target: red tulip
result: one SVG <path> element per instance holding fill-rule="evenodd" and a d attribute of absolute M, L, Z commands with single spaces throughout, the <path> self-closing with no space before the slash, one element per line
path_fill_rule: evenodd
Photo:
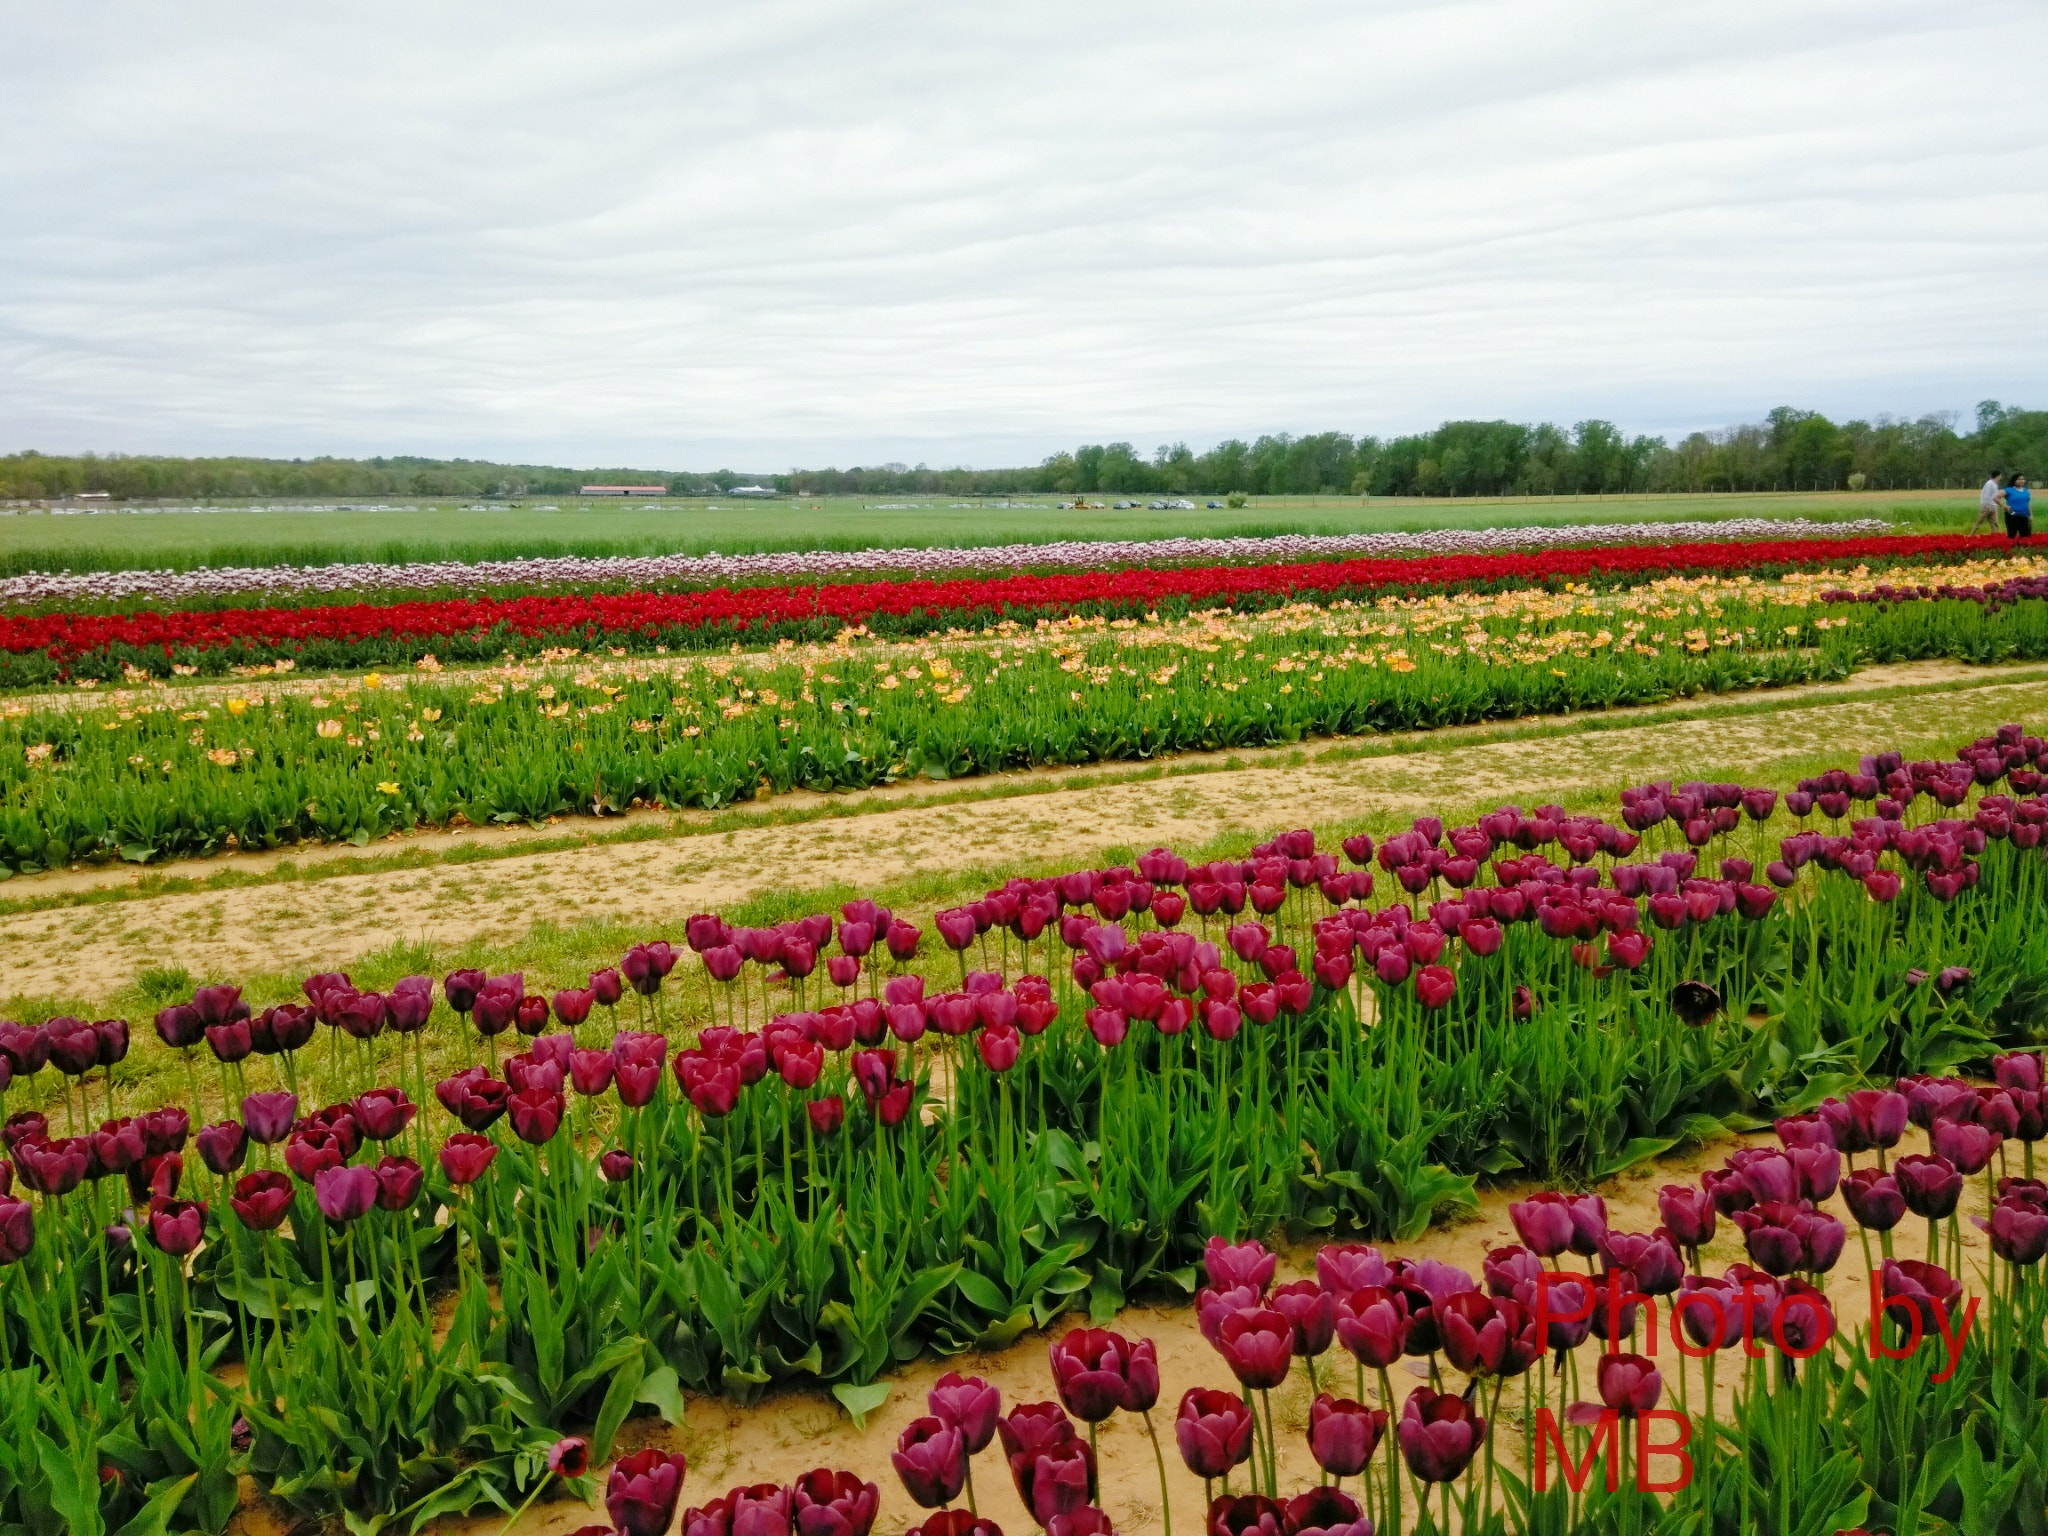
<path fill-rule="evenodd" d="M 451 1135 L 440 1149 L 440 1161 L 445 1175 L 453 1185 L 464 1186 L 476 1182 L 488 1168 L 498 1150 L 489 1139 L 479 1134 L 464 1132 Z"/>
<path fill-rule="evenodd" d="M 267 1169 L 242 1176 L 235 1184 L 229 1203 L 245 1227 L 253 1231 L 270 1231 L 279 1226 L 290 1210 L 293 1198 L 291 1182 L 283 1175 Z"/>

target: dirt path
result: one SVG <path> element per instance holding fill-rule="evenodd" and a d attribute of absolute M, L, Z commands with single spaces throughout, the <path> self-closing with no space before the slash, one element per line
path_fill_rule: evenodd
<path fill-rule="evenodd" d="M 504 857 L 487 862 L 200 891 L 16 914 L 0 919 L 0 995 L 58 995 L 87 1002 L 107 995 L 147 967 L 181 965 L 200 978 L 328 969 L 398 941 L 511 943 L 540 921 L 563 925 L 586 918 L 627 918 L 665 932 L 689 912 L 727 907 L 763 891 L 843 883 L 870 887 L 919 875 L 1089 860 L 1110 849 L 1200 845 L 1223 836 L 1245 842 L 1283 827 L 1383 823 L 1427 810 L 1466 814 L 1502 801 L 1533 803 L 1597 793 L 1663 774 L 1761 778 L 1788 767 L 1890 746 L 1944 751 L 2001 720 L 2048 716 L 2048 679 L 1989 682 L 1958 692 L 1795 706 L 1768 713 L 1591 729 L 1563 736 L 1463 744 L 1446 732 L 1439 747 L 1392 756 L 1347 757 L 1360 743 L 1336 743 L 1295 765 L 1276 753 L 1239 768 L 941 805 L 920 804 L 907 792 L 895 807 L 853 816 Z M 1920 668 L 1916 678 L 1940 682 L 1961 669 Z M 7 894 L 31 894 L 34 882 L 16 881 Z M 1882 684 L 1880 673 L 1864 673 L 1865 688 Z"/>

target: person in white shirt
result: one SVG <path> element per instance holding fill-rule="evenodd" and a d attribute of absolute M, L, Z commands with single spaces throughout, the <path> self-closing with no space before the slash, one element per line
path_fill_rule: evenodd
<path fill-rule="evenodd" d="M 1969 531 L 1974 534 L 1981 525 L 1996 531 L 2000 525 L 1999 519 L 2006 508 L 2004 493 L 2000 485 L 2002 471 L 1994 471 L 1980 490 L 1979 512 Z"/>

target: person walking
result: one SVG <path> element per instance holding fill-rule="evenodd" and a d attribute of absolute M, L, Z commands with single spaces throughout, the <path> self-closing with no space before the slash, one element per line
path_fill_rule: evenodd
<path fill-rule="evenodd" d="M 2005 495 L 2006 508 L 2005 527 L 2009 539 L 2028 539 L 2031 534 L 2031 493 L 2025 474 L 2015 473 L 2011 478 L 2011 485 Z"/>
<path fill-rule="evenodd" d="M 2000 485 L 2003 472 L 1994 470 L 1980 490 L 1979 512 L 1969 531 L 1973 536 L 1981 526 L 1995 532 L 1998 528 L 2000 515 L 2006 510 L 2005 494 Z"/>

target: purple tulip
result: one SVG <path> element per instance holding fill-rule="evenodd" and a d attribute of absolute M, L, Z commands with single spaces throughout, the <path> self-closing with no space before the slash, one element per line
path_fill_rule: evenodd
<path fill-rule="evenodd" d="M 967 1471 L 967 1459 L 961 1434 L 935 1417 L 928 1416 L 914 1420 L 902 1432 L 890 1457 L 901 1482 L 913 1500 L 923 1508 L 936 1508 L 951 1502 L 962 1491 Z"/>
<path fill-rule="evenodd" d="M 1175 1441 L 1188 1470 L 1206 1479 L 1220 1478 L 1250 1458 L 1253 1428 L 1250 1412 L 1241 1396 L 1216 1389 L 1197 1388 L 1186 1391 L 1176 1412 Z"/>
<path fill-rule="evenodd" d="M 1000 1392 L 979 1377 L 962 1377 L 958 1372 L 948 1372 L 937 1381 L 928 1393 L 928 1410 L 930 1414 L 960 1432 L 967 1455 L 979 1454 L 993 1438 L 1001 1405 Z"/>
<path fill-rule="evenodd" d="M 1417 1386 L 1406 1401 L 1396 1432 L 1403 1458 L 1415 1478 L 1428 1483 L 1448 1483 L 1463 1473 L 1485 1440 L 1487 1424 L 1462 1397 Z"/>

